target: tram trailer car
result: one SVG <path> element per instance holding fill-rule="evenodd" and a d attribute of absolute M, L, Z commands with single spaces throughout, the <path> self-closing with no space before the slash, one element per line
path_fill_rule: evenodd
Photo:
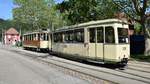
<path fill-rule="evenodd" d="M 55 30 L 51 36 L 50 34 L 49 45 L 49 50 L 50 54 L 52 52 L 56 54 L 65 56 L 69 57 L 78 58 L 84 60 L 95 62 L 109 63 L 116 64 L 120 64 L 124 66 L 127 64 L 128 60 L 130 57 L 129 34 L 128 36 L 128 23 L 125 21 L 120 20 L 116 19 L 107 19 L 105 20 L 93 21 L 76 25 L 62 28 L 62 29 Z"/>
<path fill-rule="evenodd" d="M 40 51 L 48 51 L 49 47 L 48 49 L 49 45 L 48 47 L 49 42 L 48 38 L 49 40 L 49 32 L 47 31 L 39 31 L 37 32 L 27 33 L 23 35 L 23 48 L 26 49 Z"/>

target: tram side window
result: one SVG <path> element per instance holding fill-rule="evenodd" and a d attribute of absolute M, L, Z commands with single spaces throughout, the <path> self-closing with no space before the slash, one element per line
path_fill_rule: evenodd
<path fill-rule="evenodd" d="M 38 32 L 38 42 L 40 39 L 40 34 Z"/>
<path fill-rule="evenodd" d="M 25 39 L 27 42 L 27 36 L 25 34 Z"/>
<path fill-rule="evenodd" d="M 97 42 L 99 43 L 103 43 L 103 27 L 99 27 L 98 29 L 97 27 Z"/>
<path fill-rule="evenodd" d="M 31 42 L 31 35 L 29 35 L 30 39 Z"/>
<path fill-rule="evenodd" d="M 40 35 L 40 40 L 43 41 L 44 39 L 44 34 L 42 32 Z"/>
<path fill-rule="evenodd" d="M 29 42 L 29 35 L 27 35 L 27 39 Z"/>
<path fill-rule="evenodd" d="M 26 38 L 27 37 L 23 36 L 23 41 L 27 40 L 26 39 Z"/>
<path fill-rule="evenodd" d="M 30 40 L 32 40 L 32 34 L 30 34 Z"/>
<path fill-rule="evenodd" d="M 47 42 L 49 39 L 49 34 L 47 32 L 46 36 L 47 40 L 46 38 Z"/>
<path fill-rule="evenodd" d="M 64 41 L 67 42 L 69 41 L 69 34 L 66 32 L 65 31 L 64 37 Z"/>
<path fill-rule="evenodd" d="M 33 34 L 33 40 L 36 40 L 36 34 Z"/>
<path fill-rule="evenodd" d="M 57 42 L 57 33 L 54 33 L 53 38 L 54 36 L 54 42 Z"/>
<path fill-rule="evenodd" d="M 58 42 L 62 42 L 63 40 L 62 33 L 58 33 Z"/>
<path fill-rule="evenodd" d="M 48 34 L 46 33 L 44 33 L 44 40 L 47 41 L 48 41 Z"/>
<path fill-rule="evenodd" d="M 35 36 L 35 40 L 38 40 L 38 37 L 36 33 Z"/>
<path fill-rule="evenodd" d="M 46 34 L 44 32 L 43 36 L 43 40 L 46 40 Z"/>
<path fill-rule="evenodd" d="M 65 41 L 65 42 L 69 43 L 73 43 L 74 41 L 74 32 L 72 31 L 67 31 L 67 33 L 66 31 L 64 35 Z"/>
<path fill-rule="evenodd" d="M 28 36 L 26 34 L 25 38 L 26 36 L 26 40 L 28 40 Z"/>
<path fill-rule="evenodd" d="M 33 34 L 31 34 L 31 40 L 33 40 Z"/>
<path fill-rule="evenodd" d="M 28 36 L 27 34 L 28 40 L 29 42 L 30 39 L 29 34 Z"/>
<path fill-rule="evenodd" d="M 26 36 L 24 36 L 23 41 L 27 40 L 26 39 Z"/>
<path fill-rule="evenodd" d="M 105 27 L 105 42 L 108 43 L 115 43 L 114 32 L 114 31 L 113 27 Z"/>
<path fill-rule="evenodd" d="M 75 30 L 74 35 L 74 39 L 75 37 L 74 42 L 80 43 L 83 43 L 84 41 L 84 29 L 78 29 L 80 30 Z"/>
<path fill-rule="evenodd" d="M 33 34 L 31 34 L 31 40 L 33 40 Z"/>
<path fill-rule="evenodd" d="M 96 42 L 95 33 L 95 28 L 91 28 L 90 30 L 89 28 L 90 38 L 90 43 L 95 43 Z"/>
<path fill-rule="evenodd" d="M 54 33 L 54 42 L 58 43 L 56 42 L 62 42 L 62 33 Z"/>
<path fill-rule="evenodd" d="M 74 40 L 74 32 L 72 30 L 69 34 L 69 38 L 70 36 L 69 40 L 72 44 Z"/>

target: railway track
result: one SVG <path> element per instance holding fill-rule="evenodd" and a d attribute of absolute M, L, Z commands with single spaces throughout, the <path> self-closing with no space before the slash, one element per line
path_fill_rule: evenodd
<path fill-rule="evenodd" d="M 139 75 L 137 75 L 134 73 L 130 73 L 131 69 L 130 72 L 128 68 L 128 71 L 124 70 L 116 70 L 104 68 L 87 65 L 82 64 L 84 65 L 76 63 L 74 63 L 70 64 L 72 63 L 65 62 L 61 60 L 51 59 L 52 60 L 59 62 L 61 62 L 65 64 L 69 64 L 73 66 L 76 66 L 88 69 L 92 71 L 101 72 L 108 74 L 114 75 L 115 76 L 122 77 L 126 79 L 129 79 L 130 81 L 130 79 L 144 82 L 145 83 L 150 83 L 150 78 L 148 77 L 143 76 Z"/>
<path fill-rule="evenodd" d="M 25 55 L 31 57 L 32 59 L 36 59 L 43 63 L 45 63 L 53 67 L 57 67 L 61 72 L 62 70 L 66 73 L 72 74 L 76 76 L 76 74 L 81 74 L 89 77 L 82 78 L 86 80 L 86 78 L 88 79 L 92 79 L 94 81 L 98 81 L 94 84 L 99 84 L 100 80 L 104 80 L 103 83 L 106 82 L 109 84 L 117 83 L 126 84 L 130 84 L 134 83 L 139 84 L 150 84 L 150 71 L 147 70 L 150 68 L 150 65 L 147 64 L 141 67 L 138 66 L 143 65 L 143 62 L 142 64 L 138 63 L 129 63 L 129 66 L 124 70 L 120 70 L 105 68 L 106 67 L 93 66 L 85 64 L 64 59 L 53 56 L 53 57 L 46 56 L 48 55 L 42 56 L 35 56 L 32 54 L 22 52 L 14 51 L 13 49 L 13 52 L 17 52 L 17 53 Z M 44 58 L 45 57 L 47 58 Z M 72 73 L 69 73 L 70 72 Z"/>

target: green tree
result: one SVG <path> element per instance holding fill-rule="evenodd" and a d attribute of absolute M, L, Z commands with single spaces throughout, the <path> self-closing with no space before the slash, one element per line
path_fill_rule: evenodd
<path fill-rule="evenodd" d="M 147 9 L 149 9 L 150 7 L 150 1 L 148 0 L 113 0 L 114 3 L 125 13 L 127 14 L 125 15 L 129 15 L 127 16 L 141 25 L 141 29 L 145 37 L 145 55 L 150 55 L 150 35 L 149 31 L 146 27 L 145 25 L 146 25 L 147 18 L 150 17 L 148 13 L 147 15 Z"/>
<path fill-rule="evenodd" d="M 17 6 L 17 7 L 13 9 L 13 14 L 14 22 L 18 24 L 20 28 L 24 29 L 22 30 L 27 30 L 27 29 L 31 30 L 35 30 L 43 28 L 51 28 L 53 24 L 54 28 L 57 24 L 57 27 L 59 23 L 56 22 L 60 16 L 57 14 L 59 14 L 55 9 L 55 5 L 53 0 L 14 0 L 14 4 L 18 5 Z M 59 20 L 61 20 L 60 18 Z"/>
<path fill-rule="evenodd" d="M 57 7 L 63 15 L 63 17 L 68 23 L 69 24 L 76 24 L 89 21 L 93 20 L 97 20 L 109 18 L 113 18 L 114 17 L 114 13 L 117 13 L 119 10 L 117 6 L 113 4 L 112 0 L 71 0 L 67 1 L 64 1 L 61 3 L 57 5 Z"/>

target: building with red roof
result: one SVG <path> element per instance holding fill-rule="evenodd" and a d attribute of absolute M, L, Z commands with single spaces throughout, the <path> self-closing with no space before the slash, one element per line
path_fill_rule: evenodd
<path fill-rule="evenodd" d="M 5 44 L 10 45 L 15 45 L 16 43 L 16 42 L 20 41 L 20 36 L 16 29 L 15 28 L 12 28 L 8 29 L 5 33 L 5 39 L 4 37 Z"/>

